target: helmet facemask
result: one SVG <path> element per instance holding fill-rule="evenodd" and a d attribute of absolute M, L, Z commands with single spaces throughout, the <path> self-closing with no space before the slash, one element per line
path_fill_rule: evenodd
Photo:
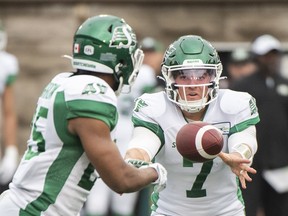
<path fill-rule="evenodd" d="M 133 67 L 134 68 L 132 73 L 131 74 L 128 78 L 126 83 L 124 83 L 124 81 L 121 70 L 122 65 L 121 63 L 115 66 L 115 74 L 118 74 L 117 78 L 119 81 L 118 89 L 115 92 L 116 95 L 118 95 L 121 93 L 129 93 L 131 90 L 131 88 L 135 81 L 139 73 L 140 68 L 142 64 L 144 58 L 144 54 L 142 50 L 137 48 L 133 55 L 131 55 L 131 56 Z"/>
<path fill-rule="evenodd" d="M 178 105 L 181 109 L 190 113 L 198 112 L 217 98 L 219 86 L 219 82 L 222 71 L 222 65 L 216 51 L 212 45 L 207 41 L 198 36 L 193 35 L 181 36 L 169 46 L 165 53 L 162 65 L 162 74 L 166 83 L 166 92 L 169 100 Z"/>
<path fill-rule="evenodd" d="M 190 113 L 198 112 L 206 106 L 217 98 L 217 91 L 219 87 L 219 79 L 218 75 L 221 65 L 214 65 L 216 66 L 208 65 L 192 65 L 190 66 L 182 66 L 180 70 L 178 66 L 164 69 L 165 67 L 163 65 L 162 72 L 166 81 L 166 91 L 168 95 L 170 100 L 178 105 L 181 109 Z M 201 94 L 199 100 L 192 100 L 188 98 L 189 92 L 191 93 L 196 88 L 201 88 Z"/>

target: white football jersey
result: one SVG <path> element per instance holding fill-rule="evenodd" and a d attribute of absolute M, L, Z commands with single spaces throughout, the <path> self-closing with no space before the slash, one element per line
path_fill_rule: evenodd
<path fill-rule="evenodd" d="M 183 158 L 176 149 L 176 135 L 180 128 L 188 122 L 183 115 L 180 108 L 169 100 L 164 92 L 151 94 L 145 94 L 138 98 L 135 105 L 133 116 L 133 122 L 135 127 L 140 126 L 148 128 L 156 134 L 161 141 L 161 147 L 155 157 L 155 162 L 161 163 L 167 170 L 168 174 L 168 179 L 166 188 L 159 193 L 152 193 L 152 209 L 156 215 L 174 215 L 185 216 L 189 215 L 202 216 L 226 216 L 243 215 L 244 205 L 238 180 L 236 176 L 226 164 L 218 157 L 211 161 L 203 163 L 194 163 Z M 237 92 L 225 89 L 219 91 L 219 95 L 218 99 L 210 103 L 204 117 L 203 121 L 210 123 L 222 130 L 225 141 L 223 151 L 228 153 L 228 146 L 227 141 L 229 136 L 234 133 L 245 129 L 251 125 L 255 125 L 259 120 L 257 109 L 254 98 L 247 93 Z"/>
<path fill-rule="evenodd" d="M 56 216 L 54 215 L 68 216 L 77 215 L 82 207 L 85 200 L 97 177 L 97 175 L 93 167 L 90 163 L 84 151 L 78 136 L 71 135 L 67 128 L 68 120 L 79 117 L 83 117 L 99 119 L 103 121 L 109 126 L 111 131 L 115 128 L 118 116 L 117 111 L 117 101 L 115 93 L 105 81 L 94 76 L 84 75 L 77 75 L 73 76 L 73 73 L 61 73 L 55 77 L 51 82 L 44 90 L 38 101 L 36 111 L 31 126 L 32 128 L 26 151 L 17 170 L 10 186 L 11 194 L 11 199 L 21 208 L 20 215 L 35 215 Z"/>
<path fill-rule="evenodd" d="M 4 51 L 0 51 L 0 95 L 2 94 L 4 90 L 6 85 L 8 85 L 14 81 L 17 75 L 19 70 L 18 61 L 16 57 L 15 56 Z"/>
<path fill-rule="evenodd" d="M 152 92 L 153 89 L 155 89 L 157 83 L 155 73 L 153 69 L 148 65 L 142 65 L 139 72 L 138 76 L 134 84 L 133 84 L 129 93 L 121 93 L 118 98 L 118 105 L 117 103 L 119 114 L 119 120 L 117 124 L 117 128 L 115 133 L 117 145 L 122 155 L 124 156 L 128 146 L 129 141 L 131 140 L 133 129 L 133 123 L 131 122 L 131 118 L 133 111 L 134 103 L 135 99 L 141 95 L 145 92 Z"/>

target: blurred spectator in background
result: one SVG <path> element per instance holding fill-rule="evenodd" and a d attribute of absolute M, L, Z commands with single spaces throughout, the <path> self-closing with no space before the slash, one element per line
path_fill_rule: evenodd
<path fill-rule="evenodd" d="M 235 48 L 231 53 L 226 66 L 227 74 L 227 79 L 220 81 L 221 87 L 229 88 L 229 84 L 230 85 L 235 81 L 243 78 L 249 75 L 254 72 L 255 72 L 256 68 L 256 66 L 253 60 L 249 51 L 243 48 Z"/>
<path fill-rule="evenodd" d="M 13 55 L 5 51 L 7 43 L 7 34 L 0 19 L 0 84 L 1 106 L 2 115 L 1 120 L 2 125 L 1 126 L 2 131 L 1 142 L 1 149 L 4 151 L 0 155 L 0 195 L 4 190 L 8 189 L 8 185 L 12 179 L 14 173 L 18 165 L 18 158 L 17 135 L 16 137 L 17 129 L 17 116 L 15 108 L 16 107 L 13 89 L 13 85 L 19 70 L 18 62 L 17 58 Z"/>
<path fill-rule="evenodd" d="M 148 37 L 143 39 L 140 43 L 145 56 L 137 78 L 131 89 L 131 92 L 127 94 L 120 94 L 118 98 L 118 103 L 119 119 L 117 124 L 116 137 L 116 143 L 123 157 L 125 153 L 132 135 L 133 125 L 131 119 L 134 104 L 134 100 L 143 93 L 153 92 L 158 90 L 156 76 L 159 74 L 161 61 L 164 54 L 160 52 L 160 43 L 153 38 Z M 107 215 L 120 216 L 129 216 L 133 215 L 142 216 L 140 215 L 146 216 L 150 215 L 150 187 L 149 186 L 139 192 L 129 193 L 120 195 L 114 192 L 100 179 L 96 181 L 85 205 L 84 215 L 89 216 L 103 216 Z M 138 205 L 139 209 L 135 209 L 139 197 Z"/>
<path fill-rule="evenodd" d="M 164 51 L 164 47 L 162 43 L 155 39 L 151 37 L 145 37 L 142 41 L 141 43 L 143 52 L 145 53 L 145 57 L 143 61 L 142 70 L 148 71 L 149 70 L 154 72 L 156 77 L 162 77 L 161 68 L 161 64 L 163 57 Z M 157 91 L 163 90 L 165 87 L 165 82 L 161 79 L 157 78 L 157 89 L 154 89 L 154 92 Z"/>
<path fill-rule="evenodd" d="M 281 65 L 282 51 L 280 41 L 273 36 L 269 35 L 261 35 L 253 41 L 251 49 L 257 66 L 257 71 L 243 79 L 233 83 L 231 88 L 235 90 L 247 91 L 255 97 L 261 121 L 256 125 L 257 131 L 258 147 L 258 151 L 254 158 L 253 166 L 257 171 L 250 186 L 243 193 L 246 205 L 246 216 L 255 216 L 261 206 L 265 216 L 288 216 L 288 182 L 287 178 L 288 172 L 288 86 L 288 80 L 282 77 L 279 70 Z"/>

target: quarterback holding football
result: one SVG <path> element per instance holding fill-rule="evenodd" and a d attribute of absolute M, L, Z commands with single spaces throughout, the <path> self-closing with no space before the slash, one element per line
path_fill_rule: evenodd
<path fill-rule="evenodd" d="M 152 192 L 152 216 L 175 215 L 185 216 L 190 215 L 205 216 L 209 215 L 228 216 L 245 216 L 245 207 L 240 188 L 246 188 L 246 181 L 251 181 L 249 174 L 255 174 L 256 170 L 251 167 L 253 157 L 257 150 L 256 130 L 255 125 L 260 121 L 255 100 L 252 96 L 244 92 L 238 92 L 227 89 L 219 89 L 219 80 L 221 80 L 222 66 L 220 59 L 216 50 L 208 41 L 199 36 L 193 35 L 186 35 L 179 38 L 170 45 L 165 52 L 162 64 L 162 74 L 166 84 L 166 91 L 150 94 L 144 94 L 136 100 L 132 120 L 134 124 L 134 133 L 125 157 L 130 160 L 136 159 L 148 162 L 153 161 L 161 163 L 167 169 L 168 175 L 167 184 L 165 190 Z M 223 147 L 221 152 L 213 159 L 201 163 L 186 159 L 177 151 L 176 138 L 178 132 L 185 124 L 197 121 L 203 121 L 221 130 L 223 138 Z"/>

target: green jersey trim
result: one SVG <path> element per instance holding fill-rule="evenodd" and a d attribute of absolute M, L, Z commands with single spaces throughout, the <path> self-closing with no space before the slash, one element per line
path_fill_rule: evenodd
<path fill-rule="evenodd" d="M 77 162 L 84 152 L 82 145 L 78 136 L 71 134 L 68 130 L 68 122 L 67 115 L 71 110 L 66 106 L 64 94 L 63 92 L 59 92 L 55 97 L 54 108 L 53 106 L 54 114 L 53 118 L 55 127 L 58 137 L 62 140 L 63 144 L 61 149 L 58 155 L 53 162 L 49 168 L 46 175 L 43 191 L 36 199 L 27 205 L 25 209 L 21 209 L 18 216 L 25 216 L 29 215 L 40 216 L 43 211 L 47 210 L 49 206 L 56 202 L 57 197 L 61 191 L 70 175 L 73 169 Z M 91 173 L 93 173 L 94 169 L 90 163 L 87 168 L 83 171 L 84 173 L 78 185 L 80 187 L 90 191 L 96 179 L 93 181 L 90 180 Z M 82 103 L 86 106 L 91 104 L 89 103 Z"/>
<path fill-rule="evenodd" d="M 236 177 L 236 182 L 238 187 L 237 192 L 237 196 L 239 201 L 245 206 L 245 203 L 243 198 L 242 193 L 239 182 L 239 179 L 240 178 Z"/>
<path fill-rule="evenodd" d="M 150 130 L 156 134 L 159 138 L 161 142 L 162 147 L 163 146 L 165 142 L 164 133 L 164 132 L 160 126 L 159 125 L 144 121 L 134 117 L 133 115 L 132 118 L 132 122 L 134 123 L 134 127 L 138 127 L 139 126 L 144 127 Z"/>
<path fill-rule="evenodd" d="M 252 118 L 240 123 L 233 126 L 230 130 L 230 135 L 234 134 L 234 133 L 243 131 L 244 130 L 250 126 L 252 125 L 256 125 L 260 120 L 259 116 L 255 116 L 257 117 Z"/>
<path fill-rule="evenodd" d="M 98 119 L 106 123 L 109 127 L 111 131 L 114 129 L 117 123 L 118 119 L 118 115 L 116 107 L 111 104 L 102 102 L 87 100 L 81 100 L 77 99 L 79 100 L 68 101 L 67 104 L 69 111 L 67 115 L 67 119 L 71 119 L 79 117 L 85 117 Z"/>
<path fill-rule="evenodd" d="M 46 175 L 43 191 L 39 197 L 27 205 L 25 209 L 20 210 L 19 216 L 25 216 L 29 215 L 40 216 L 43 211 L 47 210 L 48 207 L 55 202 L 58 195 L 62 189 L 75 165 L 83 153 L 84 151 L 79 138 L 76 136 L 70 136 L 68 129 L 68 122 L 66 118 L 66 115 L 68 111 L 66 106 L 62 106 L 65 102 L 64 93 L 60 91 L 56 96 L 54 106 L 54 114 L 53 118 L 54 120 L 55 128 L 59 137 L 62 141 L 63 145 L 57 157 L 53 162 L 49 168 Z"/>
<path fill-rule="evenodd" d="M 9 86 L 14 83 L 16 79 L 16 75 L 10 75 L 7 77 L 6 84 L 8 86 Z"/>
<path fill-rule="evenodd" d="M 151 204 L 151 209 L 152 211 L 156 211 L 158 207 L 157 203 L 159 199 L 159 193 L 158 192 L 156 193 L 157 192 L 152 192 L 151 196 L 152 206 Z"/>

